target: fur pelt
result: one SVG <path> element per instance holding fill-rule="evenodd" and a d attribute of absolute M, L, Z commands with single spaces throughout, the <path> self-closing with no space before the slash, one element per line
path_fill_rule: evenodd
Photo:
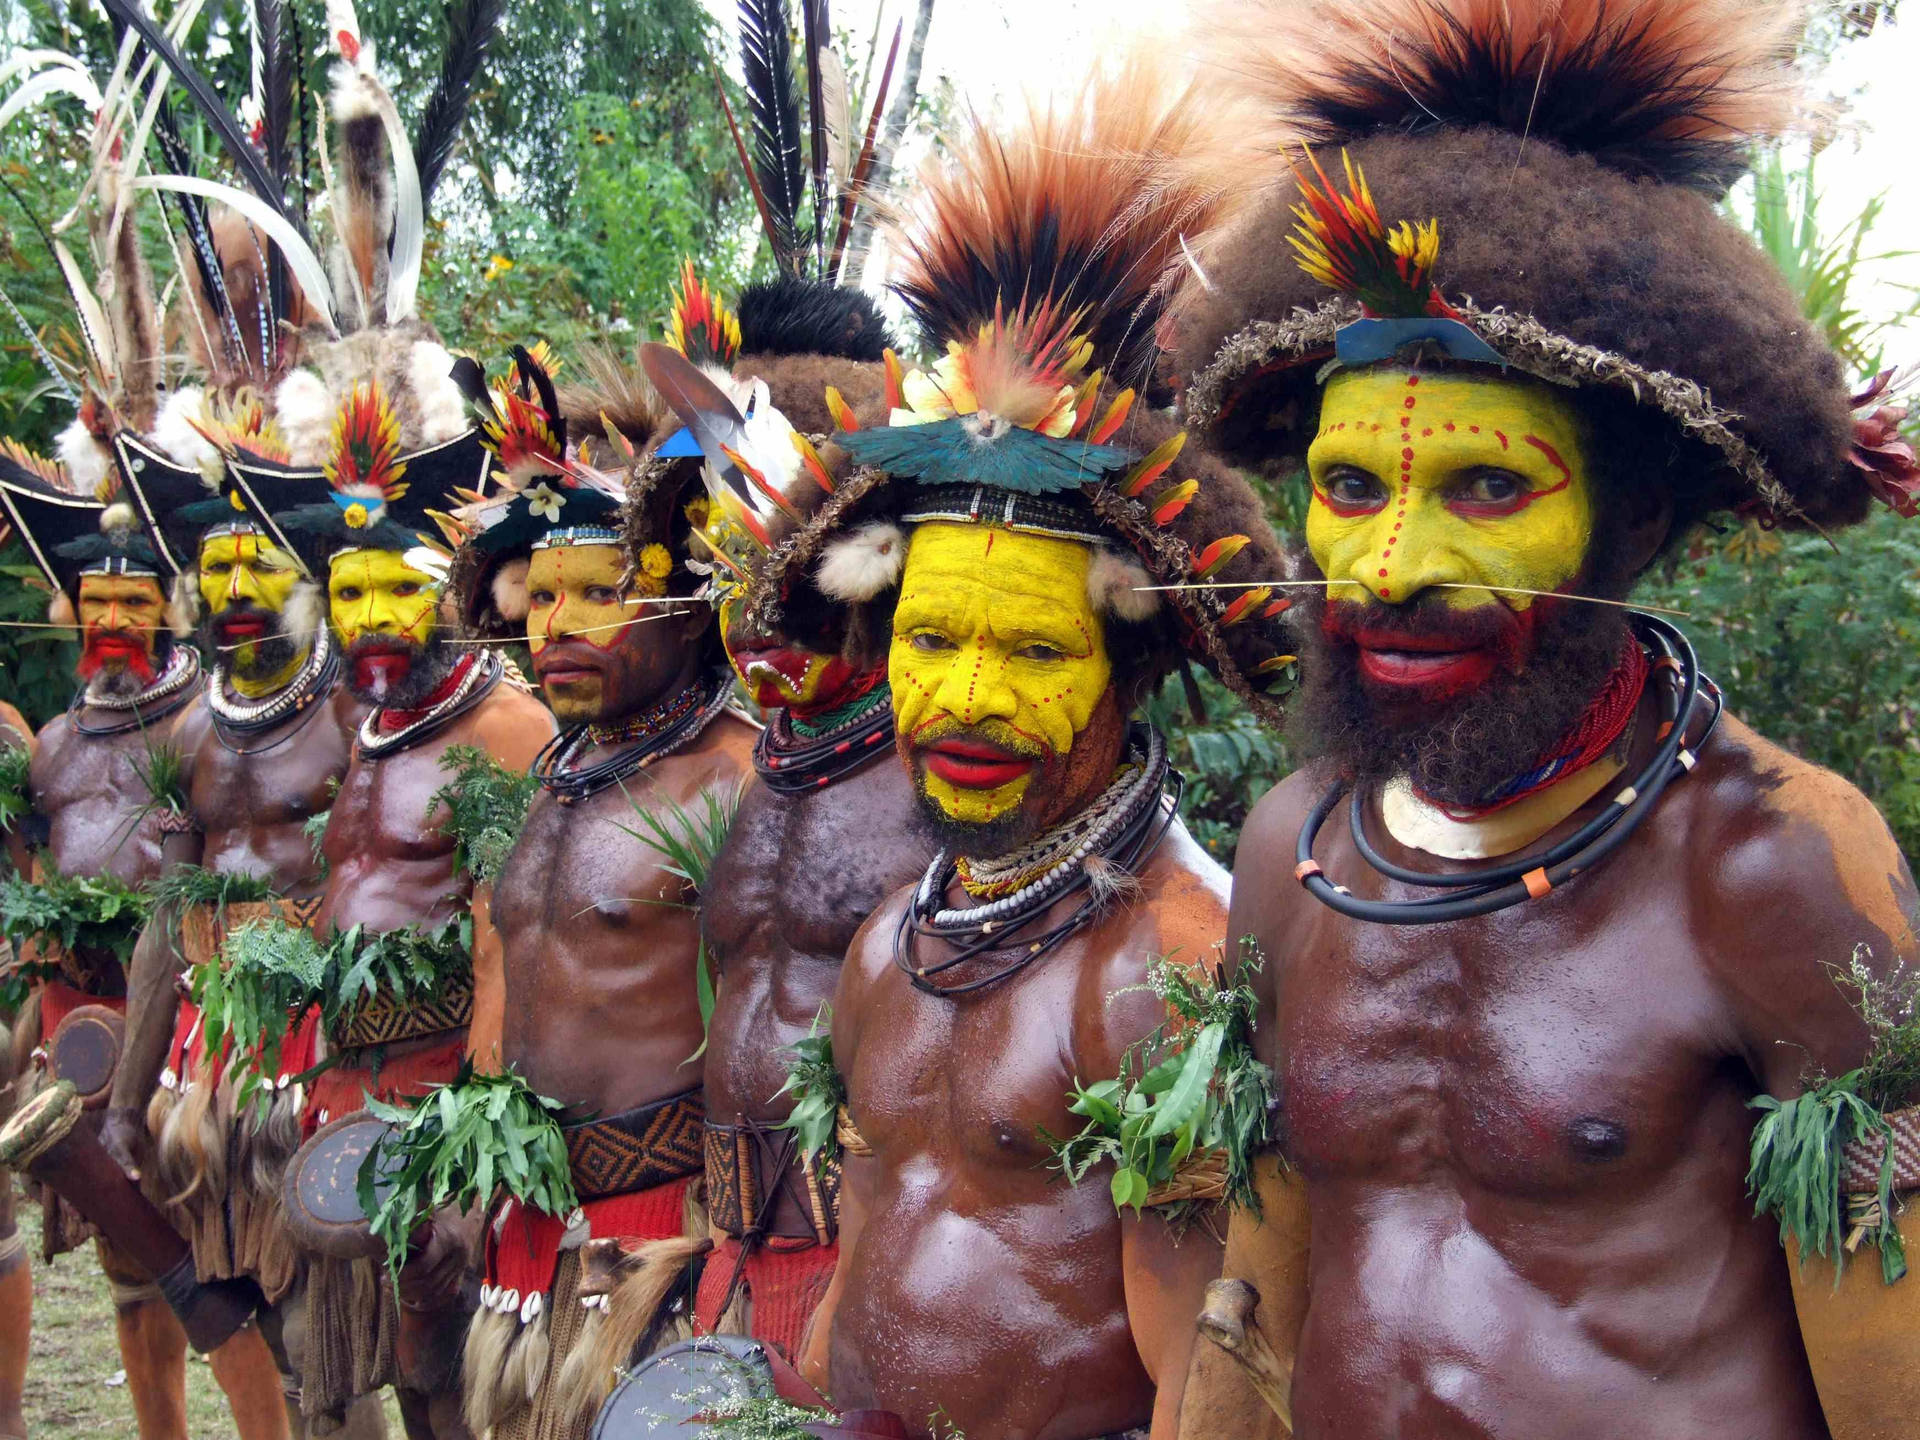
<path fill-rule="evenodd" d="M 906 558 L 907 540 L 902 528 L 890 521 L 874 521 L 861 526 L 827 546 L 815 578 L 816 585 L 826 596 L 849 604 L 872 600 L 898 585 Z"/>
<path fill-rule="evenodd" d="M 356 385 L 376 380 L 395 414 L 403 451 L 412 451 L 453 438 L 467 429 L 465 402 L 451 376 L 452 360 L 431 326 L 416 319 L 394 325 L 370 327 L 335 340 L 308 330 L 301 347 L 309 368 L 295 371 L 275 389 L 275 411 L 295 465 L 318 465 L 324 460 L 336 408 Z"/>
<path fill-rule="evenodd" d="M 1436 279 L 1444 295 L 1533 317 L 1557 334 L 1698 383 L 1732 419 L 1730 428 L 1758 450 L 1806 518 L 1826 528 L 1863 517 L 1871 496 L 1848 461 L 1854 431 L 1841 366 L 1767 255 L 1695 190 L 1631 179 L 1591 158 L 1501 130 L 1477 128 L 1435 136 L 1379 133 L 1349 144 L 1385 222 L 1438 220 L 1442 238 Z M 1294 221 L 1295 188 L 1289 179 L 1227 230 L 1205 257 L 1211 287 L 1190 286 L 1179 317 L 1177 369 L 1183 381 L 1211 365 L 1225 343 L 1256 321 L 1278 322 L 1327 301 L 1329 292 L 1292 263 L 1276 263 Z M 1207 440 L 1230 458 L 1280 474 L 1300 463 L 1318 420 L 1316 364 L 1249 373 L 1230 392 Z M 1753 494 L 1743 479 L 1709 450 L 1648 409 L 1659 434 L 1640 473 L 1622 473 L 1624 484 L 1663 486 L 1675 501 L 1677 529 L 1698 514 L 1739 504 Z"/>
<path fill-rule="evenodd" d="M 462 434 L 471 427 L 465 398 L 452 378 L 454 357 L 437 338 L 415 340 L 408 359 L 410 390 L 417 403 L 419 444 L 426 446 L 441 444 Z"/>
<path fill-rule="evenodd" d="M 591 1416 L 603 1405 L 635 1348 L 647 1334 L 667 1296 L 683 1281 L 692 1260 L 712 1247 L 709 1239 L 684 1236 L 646 1242 L 630 1253 L 631 1266 L 608 1298 L 607 1309 L 594 1311 L 563 1365 L 557 1380 L 559 1413 Z"/>
<path fill-rule="evenodd" d="M 886 425 L 885 365 L 816 354 L 778 354 L 752 352 L 743 354 L 733 369 L 734 377 L 764 379 L 773 402 L 798 432 L 808 436 L 831 436 L 838 428 L 824 397 L 828 386 L 836 387 L 862 427 Z"/>
<path fill-rule="evenodd" d="M 514 1403 L 505 1384 L 508 1354 L 518 1335 L 518 1316 L 497 1311 L 483 1304 L 470 1321 L 463 1351 L 462 1363 L 464 1415 L 469 1429 L 475 1437 L 486 1437 L 498 1423 L 525 1404 L 524 1398 Z"/>
<path fill-rule="evenodd" d="M 558 402 L 572 441 L 591 441 L 595 462 L 611 469 L 612 457 L 606 455 L 605 428 L 609 423 L 637 449 L 643 451 L 669 437 L 679 425 L 640 367 L 637 351 L 623 353 L 605 345 L 587 345 L 570 356 L 569 370 L 574 377 L 558 387 Z"/>

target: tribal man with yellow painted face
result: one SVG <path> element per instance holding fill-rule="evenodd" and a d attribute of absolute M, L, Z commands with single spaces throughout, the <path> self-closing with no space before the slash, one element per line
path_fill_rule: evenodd
<path fill-rule="evenodd" d="M 728 707 L 734 689 L 710 606 L 686 566 L 691 525 L 685 506 L 699 478 L 687 461 L 646 455 L 665 417 L 622 407 L 616 396 L 648 393 L 637 376 L 610 393 L 572 391 L 563 417 L 548 355 L 518 349 L 507 379 L 478 394 L 501 490 L 462 516 L 480 527 L 459 554 L 454 589 L 469 627 L 485 638 L 523 635 L 541 688 L 563 728 L 532 767 L 539 787 L 494 885 L 492 913 L 500 937 L 504 1003 L 499 1060 L 559 1110 L 547 1140 L 580 1207 L 551 1214 L 524 1197 L 501 1196 L 487 1220 L 480 1308 L 468 1333 L 464 1364 L 468 1426 L 497 1440 L 585 1440 L 620 1371 L 660 1344 L 690 1297 L 689 1263 L 707 1241 L 683 1232 L 690 1191 L 702 1167 L 703 969 L 698 904 L 711 890 L 700 863 L 674 859 L 674 846 L 716 850 L 750 771 L 754 729 Z M 602 472 L 591 458 L 631 448 L 630 462 Z M 595 441 L 568 447 L 572 417 Z"/>
<path fill-rule="evenodd" d="M 1181 827 L 1164 738 L 1134 717 L 1138 703 L 1187 657 L 1200 661 L 1246 701 L 1272 713 L 1264 688 L 1281 669 L 1272 590 L 1157 589 L 1276 575 L 1279 550 L 1248 487 L 1195 449 L 1119 377 L 1151 382 L 1155 274 L 1179 249 L 1177 225 L 1207 208 L 1160 169 L 1205 127 L 1200 97 L 1136 65 L 1099 75 L 1077 99 L 1007 137 L 976 129 L 919 185 L 900 290 L 945 354 L 932 369 L 904 374 L 889 360 L 889 424 L 833 436 L 832 500 L 753 577 L 749 611 L 776 616 L 807 589 L 888 615 L 896 749 L 941 848 L 912 884 L 887 899 L 853 939 L 832 1008 L 832 1057 L 846 1095 L 837 1130 L 843 1177 L 839 1263 L 805 1346 L 803 1373 L 841 1406 L 892 1410 L 916 1436 L 940 1422 L 970 1433 L 1080 1440 L 1173 1422 L 1202 1285 L 1219 1266 L 1218 1248 L 1198 1226 L 1176 1245 L 1161 1189 L 1105 1167 L 1070 1184 L 1048 1138 L 1076 1133 L 1075 1080 L 1119 1075 L 1123 1056 L 1167 1018 L 1148 976 L 1158 957 L 1185 968 L 1209 961 L 1224 930 L 1224 874 Z"/>
<path fill-rule="evenodd" d="M 1285 1097 L 1252 1207 L 1232 1216 L 1227 1271 L 1271 1351 L 1204 1352 L 1188 1385 L 1188 1432 L 1353 1440 L 1684 1434 L 1703 1440 L 1817 1440 L 1911 1429 L 1912 1387 L 1920 1293 L 1861 1249 L 1839 1289 L 1801 1216 L 1849 1211 L 1890 1256 L 1897 1239 L 1879 1174 L 1857 1149 L 1837 1174 L 1806 1159 L 1843 1153 L 1854 1130 L 1814 1119 L 1858 1103 L 1895 1113 L 1920 1101 L 1898 1085 L 1805 1097 L 1823 1076 L 1858 1075 L 1872 1038 L 1836 972 L 1874 986 L 1916 960 L 1914 881 L 1865 797 L 1726 715 L 1679 628 L 1622 603 L 1653 560 L 1709 514 L 1832 533 L 1863 518 L 1876 495 L 1909 516 L 1920 510 L 1920 478 L 1890 405 L 1856 421 L 1840 367 L 1767 259 L 1714 203 L 1794 108 L 1796 5 L 1663 0 L 1623 7 L 1443 0 L 1221 0 L 1199 15 L 1219 86 L 1314 144 L 1248 158 L 1237 179 L 1256 199 L 1193 250 L 1200 272 L 1176 318 L 1187 418 L 1241 464 L 1305 472 L 1314 578 L 1300 769 L 1255 806 L 1239 841 L 1230 936 L 1264 951 L 1256 1045 Z"/>

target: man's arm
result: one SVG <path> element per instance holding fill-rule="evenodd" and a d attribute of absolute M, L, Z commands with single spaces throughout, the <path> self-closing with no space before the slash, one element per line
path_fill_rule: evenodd
<path fill-rule="evenodd" d="M 1235 858 L 1233 894 L 1226 927 L 1230 956 L 1241 956 L 1243 936 L 1256 946 L 1262 968 L 1250 981 L 1259 999 L 1255 1039 L 1261 1058 L 1280 1075 L 1282 1058 L 1274 1051 L 1275 999 L 1289 953 L 1290 911 L 1304 896 L 1291 874 L 1295 840 L 1318 787 L 1307 773 L 1297 773 L 1267 794 L 1254 808 L 1243 828 Z M 1277 1146 L 1258 1161 L 1254 1175 L 1260 1213 L 1235 1207 L 1228 1218 L 1225 1256 L 1219 1275 L 1252 1284 L 1260 1299 L 1253 1318 L 1284 1368 L 1290 1373 L 1307 1302 L 1308 1217 L 1303 1183 L 1284 1163 Z M 1207 1340 L 1193 1345 L 1177 1429 L 1182 1440 L 1231 1435 L 1266 1440 L 1291 1434 L 1234 1357 Z"/>
<path fill-rule="evenodd" d="M 468 1053 L 474 1064 L 483 1071 L 499 1068 L 506 1002 L 503 946 L 491 916 L 493 885 L 484 881 L 474 888 L 471 905 L 474 999 L 468 1033 Z M 533 698 L 503 685 L 475 719 L 473 739 L 500 765 L 517 773 L 526 771 L 555 732 L 554 716 Z"/>

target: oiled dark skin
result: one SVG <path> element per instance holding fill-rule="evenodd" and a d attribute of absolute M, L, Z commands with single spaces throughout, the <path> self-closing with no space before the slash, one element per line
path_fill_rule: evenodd
<path fill-rule="evenodd" d="M 702 1028 L 695 971 L 700 923 L 684 882 L 666 869 L 670 861 L 629 830 L 649 834 L 634 810 L 639 805 L 671 825 L 668 799 L 695 818 L 704 815 L 703 790 L 729 801 L 751 770 L 752 727 L 724 713 L 687 749 L 665 757 L 629 780 L 567 807 L 543 792 L 535 797 L 524 830 L 496 885 L 494 912 L 505 966 L 507 1003 L 503 1055 L 539 1093 L 564 1101 L 576 1118 L 617 1114 L 700 1085 Z M 588 751 L 584 763 L 594 763 L 612 752 Z"/>
<path fill-rule="evenodd" d="M 60 715 L 40 731 L 30 779 L 36 810 L 50 822 L 51 838 L 44 854 L 64 875 L 110 875 L 132 886 L 152 880 L 161 870 L 160 816 L 139 770 L 150 752 L 171 747 L 170 732 L 176 716 L 164 713 L 177 694 L 148 707 L 155 715 L 144 727 L 130 723 L 135 713 L 145 718 L 148 712 L 106 711 L 83 705 L 77 719 L 88 727 L 111 728 L 129 724 L 125 732 L 107 736 L 87 736 L 74 728 L 73 716 Z"/>
<path fill-rule="evenodd" d="M 886 897 L 919 877 L 937 847 L 914 796 L 909 778 L 888 747 L 870 763 L 825 788 L 786 796 L 756 781 L 749 786 L 703 904 L 701 922 L 718 976 L 705 1068 L 706 1113 L 716 1124 L 778 1126 L 791 1114 L 792 1098 L 776 1095 L 786 1081 L 786 1048 L 806 1036 L 835 992 L 844 958 L 856 932 Z M 802 1220 L 791 1190 L 784 1186 L 768 1223 L 781 1233 L 794 1233 Z"/>
<path fill-rule="evenodd" d="M 1539 900 L 1476 920 L 1412 928 L 1361 925 L 1320 906 L 1292 878 L 1299 824 L 1329 781 L 1324 765 L 1296 774 L 1256 806 L 1239 845 L 1232 932 L 1256 937 L 1267 956 L 1258 1042 L 1284 1089 L 1286 1154 L 1300 1170 L 1311 1215 L 1310 1274 L 1292 1398 L 1299 1440 L 1412 1440 L 1688 1437 L 1692 1440 L 1818 1440 L 1828 1434 L 1806 1365 L 1776 1224 L 1754 1217 L 1744 1184 L 1755 1094 L 1796 1095 L 1809 1073 L 1841 1074 L 1864 1058 L 1866 1032 L 1830 973 L 1867 945 L 1875 971 L 1914 957 L 1912 877 L 1883 823 L 1860 793 L 1725 718 L 1692 775 L 1670 787 L 1650 819 L 1608 862 Z M 1404 899 L 1415 893 L 1372 872 L 1355 854 L 1341 808 L 1315 852 L 1328 874 L 1362 897 Z M 1391 861 L 1434 872 L 1452 865 L 1394 843 L 1373 809 L 1369 837 Z M 1538 843 L 1547 845 L 1588 817 L 1584 810 Z M 1654 729 L 1643 710 L 1639 762 Z"/>
<path fill-rule="evenodd" d="M 266 879 L 276 894 L 303 900 L 318 894 L 324 880 L 304 828 L 308 818 L 329 808 L 335 787 L 344 775 L 363 708 L 341 684 L 331 695 L 270 730 L 222 739 L 204 697 L 197 699 L 176 722 L 171 742 L 184 758 L 186 785 L 198 834 L 168 837 L 164 852 L 168 863 L 196 864 L 219 873 L 246 873 Z M 138 1118 L 154 1088 L 170 1040 L 178 1005 L 174 978 L 180 964 L 166 926 L 150 926 L 130 968 L 127 1042 L 116 1078 L 107 1124 L 123 1147 L 145 1127 Z"/>
<path fill-rule="evenodd" d="M 1175 1241 L 1159 1212 L 1122 1221 L 1112 1203 L 1104 1166 L 1075 1189 L 1055 1171 L 1041 1131 L 1069 1136 L 1082 1124 L 1067 1108 L 1074 1083 L 1118 1075 L 1122 1054 L 1165 1020 L 1162 1001 L 1142 987 L 1154 959 L 1206 960 L 1224 931 L 1226 877 L 1177 826 L 1141 873 L 1143 892 L 1013 978 L 964 997 L 928 996 L 913 988 L 891 959 L 894 931 L 911 891 L 894 894 L 856 936 L 835 997 L 834 1048 L 854 1122 L 874 1155 L 845 1161 L 840 1260 L 808 1345 L 805 1374 L 843 1406 L 892 1409 L 916 1436 L 931 1434 L 930 1415 L 970 1435 L 1043 1440 L 1082 1440 L 1156 1422 L 1156 1433 L 1171 1435 L 1204 1285 L 1220 1272 L 1221 1247 L 1202 1226 Z M 916 958 L 931 965 L 951 952 L 924 939 Z M 1078 903 L 1072 896 L 1055 906 L 1055 921 Z"/>

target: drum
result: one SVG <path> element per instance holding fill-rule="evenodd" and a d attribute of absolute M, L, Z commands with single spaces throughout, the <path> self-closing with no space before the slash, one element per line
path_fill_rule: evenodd
<path fill-rule="evenodd" d="M 302 1248 L 336 1259 L 380 1258 L 386 1253 L 383 1243 L 374 1235 L 358 1198 L 359 1170 L 378 1141 L 390 1130 L 389 1124 L 362 1110 L 340 1117 L 319 1128 L 294 1155 L 284 1175 L 283 1199 L 290 1233 Z M 387 1187 L 376 1181 L 376 1195 L 383 1196 Z"/>
<path fill-rule="evenodd" d="M 81 1005 L 65 1016 L 45 1047 L 52 1079 L 72 1084 L 86 1110 L 102 1109 L 107 1105 L 114 1076 L 123 1049 L 126 1023 L 122 1013 L 101 1005 Z"/>
<path fill-rule="evenodd" d="M 597 1416 L 589 1440 L 695 1440 L 711 1433 L 715 1417 L 731 1413 L 741 1401 L 818 1399 L 786 1363 L 749 1336 L 713 1335 L 682 1342 L 658 1353 L 621 1381 Z M 908 1440 L 904 1421 L 890 1412 L 852 1411 L 838 1417 L 822 1412 L 819 1422 L 800 1424 L 801 1431 L 825 1440 Z"/>

